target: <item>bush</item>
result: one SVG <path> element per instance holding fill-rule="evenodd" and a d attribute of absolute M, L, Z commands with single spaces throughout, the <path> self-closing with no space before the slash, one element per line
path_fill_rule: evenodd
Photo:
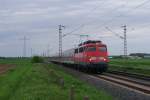
<path fill-rule="evenodd" d="M 38 56 L 34 56 L 34 58 L 33 56 L 31 62 L 34 63 L 42 63 L 43 62 L 43 58 L 42 58 Z"/>

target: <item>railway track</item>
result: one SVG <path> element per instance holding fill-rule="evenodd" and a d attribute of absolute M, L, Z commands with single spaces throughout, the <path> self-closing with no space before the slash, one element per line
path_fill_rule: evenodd
<path fill-rule="evenodd" d="M 146 81 L 146 82 L 142 80 L 134 79 L 131 78 L 126 76 L 121 76 L 113 74 L 104 73 L 103 75 L 94 75 L 97 77 L 104 80 L 109 81 L 109 82 L 118 84 L 122 86 L 124 86 L 131 89 L 144 93 L 150 95 L 150 83 Z"/>
<path fill-rule="evenodd" d="M 143 76 L 141 77 L 135 76 L 135 73 L 134 76 L 130 74 L 119 72 L 118 74 L 115 70 L 115 72 L 111 72 L 98 75 L 99 74 L 93 75 L 89 74 L 90 76 L 100 78 L 98 79 L 102 79 L 109 82 L 121 85 L 122 86 L 129 88 L 133 90 L 135 90 L 141 93 L 143 93 L 150 96 L 150 82 L 148 77 L 144 78 Z"/>
<path fill-rule="evenodd" d="M 109 73 L 119 75 L 126 76 L 138 79 L 147 80 L 145 81 L 150 81 L 150 76 L 143 75 L 131 73 L 126 72 L 122 71 L 120 71 L 108 70 L 107 73 Z"/>
<path fill-rule="evenodd" d="M 111 73 L 95 74 L 87 73 L 72 69 L 69 67 L 70 68 L 64 67 L 63 67 L 67 73 L 72 74 L 74 76 L 78 77 L 79 79 L 84 81 L 96 87 L 96 88 L 101 90 L 102 89 L 106 91 L 119 100 L 121 99 L 122 100 L 150 100 L 149 97 L 150 99 L 150 86 L 146 83 L 141 82 L 137 82 L 134 80 L 130 81 L 127 77 L 127 75 L 125 80 L 125 75 L 123 80 L 121 77 L 123 77 L 124 76 L 114 74 L 112 75 L 114 76 L 109 75 L 107 75 Z M 115 75 L 116 75 L 116 77 L 114 77 Z M 118 78 L 116 78 L 117 76 L 118 76 Z M 134 81 L 135 81 L 136 82 L 132 82 Z"/>

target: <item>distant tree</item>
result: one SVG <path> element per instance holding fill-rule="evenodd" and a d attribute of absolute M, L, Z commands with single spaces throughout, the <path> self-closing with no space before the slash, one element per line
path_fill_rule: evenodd
<path fill-rule="evenodd" d="M 33 56 L 31 60 L 32 63 L 43 63 L 43 58 L 38 56 Z"/>

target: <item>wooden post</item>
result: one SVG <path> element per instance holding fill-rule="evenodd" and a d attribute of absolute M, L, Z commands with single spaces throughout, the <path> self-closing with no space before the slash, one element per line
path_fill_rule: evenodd
<path fill-rule="evenodd" d="M 74 100 L 74 86 L 72 85 L 70 89 L 70 96 L 69 100 Z"/>
<path fill-rule="evenodd" d="M 60 84 L 63 89 L 64 87 L 64 79 L 62 78 L 60 78 Z"/>
<path fill-rule="evenodd" d="M 85 96 L 83 100 L 89 100 L 89 97 L 87 96 Z"/>

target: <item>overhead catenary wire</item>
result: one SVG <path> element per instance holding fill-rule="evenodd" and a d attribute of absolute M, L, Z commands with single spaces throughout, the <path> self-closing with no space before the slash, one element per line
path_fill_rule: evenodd
<path fill-rule="evenodd" d="M 67 33 L 63 35 L 64 37 L 75 32 L 79 30 L 85 26 L 89 24 L 91 24 L 97 20 L 93 20 L 95 21 L 92 21 L 85 23 L 80 24 L 80 26 L 74 29 L 70 32 Z M 95 10 L 101 6 L 97 6 L 92 9 L 90 11 L 86 17 L 87 19 L 89 15 L 95 11 L 93 10 Z M 115 8 L 107 12 L 110 14 L 110 13 L 115 11 L 124 6 L 125 5 L 121 5 L 121 6 Z M 106 1 L 105 0 L 100 4 L 104 4 Z"/>
<path fill-rule="evenodd" d="M 121 39 L 124 39 L 124 37 L 119 35 L 119 34 L 113 31 L 107 27 L 105 27 L 107 30 L 114 34 Z"/>
<path fill-rule="evenodd" d="M 86 23 L 83 23 L 81 24 L 77 27 L 71 31 L 63 35 L 63 37 L 64 37 L 77 31 L 81 29 L 85 26 Z M 89 11 L 88 16 L 87 14 L 86 18 L 82 18 L 84 19 L 88 18 L 90 14 L 94 12 L 94 10 L 95 10 L 101 6 L 97 6 L 95 7 Z M 103 4 L 105 3 L 105 0 L 102 2 L 100 3 Z M 84 15 L 84 17 L 85 17 L 85 16 Z"/>
<path fill-rule="evenodd" d="M 125 59 L 127 56 L 127 37 L 126 33 L 127 29 L 125 24 L 124 26 L 120 26 L 123 27 L 124 32 L 124 36 L 121 36 L 107 27 L 106 28 L 107 30 L 114 34 L 118 37 L 124 41 L 124 55 Z"/>
<path fill-rule="evenodd" d="M 150 0 L 146 0 L 146 1 L 142 3 L 135 7 L 136 8 L 134 9 L 139 8 L 144 5 L 150 2 Z"/>
<path fill-rule="evenodd" d="M 84 27 L 85 26 L 93 23 L 97 20 L 93 20 L 95 21 L 92 21 L 85 23 L 82 24 L 70 32 L 67 33 L 62 36 L 64 37 L 77 31 Z M 112 12 L 117 10 L 123 6 L 123 5 L 120 6 L 113 9 L 108 12 L 110 14 Z M 95 8 L 94 7 L 94 9 L 95 9 Z"/>
<path fill-rule="evenodd" d="M 144 1 L 143 3 L 139 4 L 131 9 L 130 9 L 127 11 L 125 12 L 129 12 L 127 13 L 132 12 L 146 4 L 150 2 L 150 0 L 146 0 L 148 1 Z M 99 28 L 107 25 L 108 22 L 109 24 L 113 22 L 116 17 L 120 17 L 125 15 L 120 14 L 120 15 L 112 17 L 111 19 L 106 22 L 102 23 L 100 26 L 96 27 L 98 29 Z M 90 33 L 90 32 L 89 31 L 89 33 Z"/>
<path fill-rule="evenodd" d="M 70 32 L 67 33 L 62 36 L 63 37 L 64 37 L 77 31 L 83 27 L 85 26 L 83 25 L 80 26 Z"/>
<path fill-rule="evenodd" d="M 92 23 L 93 21 L 90 22 L 82 24 L 76 28 L 72 30 L 72 31 L 65 34 L 62 36 L 64 37 L 77 31 L 84 27 L 86 25 L 88 25 Z M 100 27 L 105 26 L 108 22 L 109 24 L 114 21 L 114 18 L 123 16 L 121 13 L 119 16 L 115 16 L 106 22 L 102 23 Z M 133 10 L 129 9 L 128 12 L 136 9 L 141 7 L 150 1 L 150 0 L 148 0 L 144 2 L 140 4 L 139 4 L 136 6 L 131 9 Z M 122 5 L 120 6 L 115 8 L 109 11 L 108 13 L 109 13 L 117 10 L 121 7 L 126 5 Z M 90 12 L 88 15 L 89 16 L 92 12 L 98 8 L 99 7 L 94 7 Z M 99 27 L 100 26 L 96 27 L 99 28 Z M 83 32 L 86 33 L 88 32 Z M 88 33 L 90 33 L 89 31 Z M 122 38 L 121 36 L 120 38 Z M 104 3 L 104 2 L 103 1 L 103 3 Z M 86 16 L 86 18 L 87 18 L 87 17 Z"/>

